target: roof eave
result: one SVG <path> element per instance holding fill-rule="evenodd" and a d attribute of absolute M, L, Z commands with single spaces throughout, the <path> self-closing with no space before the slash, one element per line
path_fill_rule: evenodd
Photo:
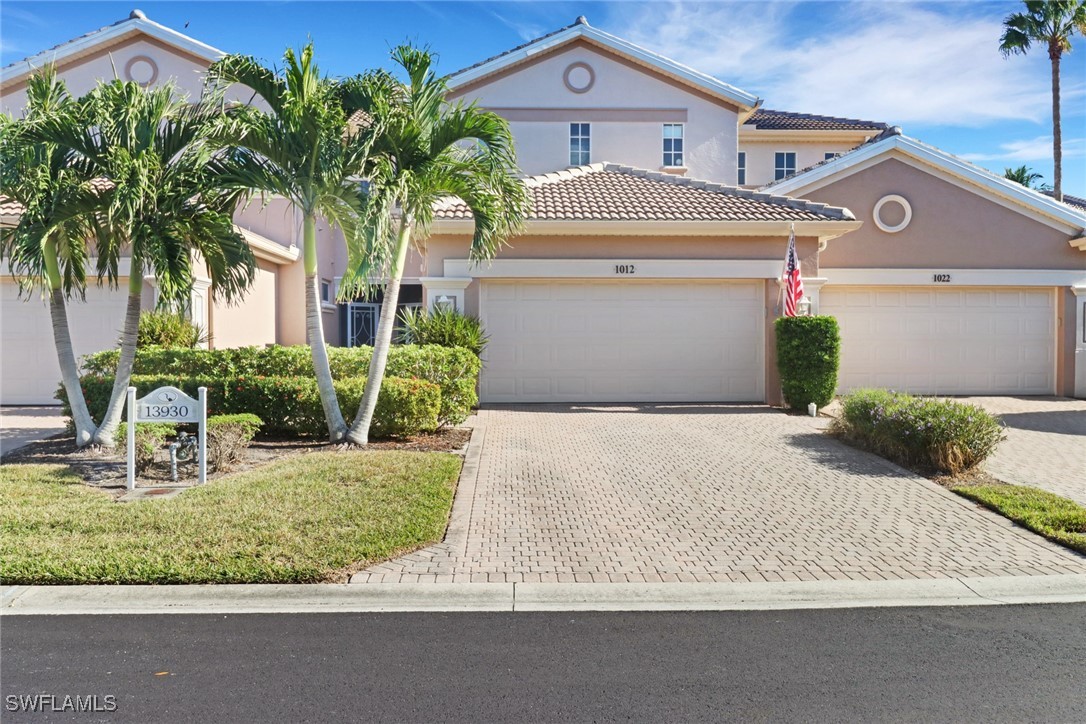
<path fill-rule="evenodd" d="M 1069 207 L 1027 187 L 978 168 L 950 154 L 903 135 L 892 135 L 831 160 L 789 178 L 763 186 L 761 190 L 774 194 L 797 195 L 814 186 L 827 184 L 830 179 L 874 158 L 897 151 L 961 179 L 968 181 L 995 195 L 1029 208 L 1071 233 L 1081 233 L 1086 225 L 1086 214 L 1079 214 Z"/>
<path fill-rule="evenodd" d="M 521 235 L 566 236 L 577 235 L 598 236 L 787 236 L 794 224 L 796 236 L 816 237 L 820 240 L 829 240 L 859 228 L 863 222 L 852 220 L 743 221 L 714 220 L 710 221 L 593 220 L 556 220 L 542 219 L 528 221 Z M 470 219 L 435 219 L 430 230 L 430 234 L 469 236 L 474 233 L 474 221 Z"/>
<path fill-rule="evenodd" d="M 210 63 L 225 56 L 225 52 L 146 18 L 135 17 L 67 42 L 60 47 L 43 51 L 0 69 L 0 86 L 20 80 L 34 71 L 50 63 L 58 64 L 67 59 L 80 56 L 100 46 L 136 32 L 140 32 L 205 60 Z"/>
<path fill-rule="evenodd" d="M 515 51 L 499 56 L 481 65 L 458 72 L 448 78 L 449 89 L 454 91 L 461 87 L 483 79 L 505 68 L 521 63 L 538 54 L 561 46 L 578 38 L 584 38 L 644 64 L 653 66 L 664 73 L 678 78 L 708 93 L 737 106 L 741 112 L 751 111 L 761 104 L 761 99 L 754 95 L 626 41 L 585 24 L 578 24 Z"/>

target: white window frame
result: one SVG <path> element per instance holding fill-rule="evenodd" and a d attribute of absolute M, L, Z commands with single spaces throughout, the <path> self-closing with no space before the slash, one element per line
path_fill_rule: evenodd
<path fill-rule="evenodd" d="M 685 161 L 685 123 L 664 123 L 661 125 L 662 141 L 662 165 L 666 168 L 686 168 Z M 668 138 L 665 130 L 669 127 L 678 127 L 680 131 L 678 138 Z M 666 145 L 668 140 L 678 140 L 680 143 L 680 149 L 670 151 L 666 150 Z M 670 153 L 674 162 L 676 154 L 681 162 L 678 163 L 668 163 L 667 159 Z"/>
<path fill-rule="evenodd" d="M 824 160 L 828 161 L 838 157 L 841 155 L 840 152 L 824 152 Z"/>
<path fill-rule="evenodd" d="M 746 185 L 746 170 L 747 172 L 746 163 L 746 152 L 738 152 L 737 163 L 737 185 L 741 186 Z"/>
<path fill-rule="evenodd" d="M 592 135 L 590 122 L 571 121 L 569 124 L 569 129 L 568 138 L 571 145 L 573 140 L 587 141 L 587 150 L 579 149 L 576 153 L 579 155 L 577 160 L 574 159 L 574 151 L 570 147 L 569 154 L 569 166 L 579 166 L 591 164 L 591 137 Z M 580 135 L 580 126 L 585 126 L 588 130 L 587 135 Z M 574 134 L 573 126 L 577 126 L 577 135 Z M 582 161 L 582 153 L 584 157 Z"/>
<path fill-rule="evenodd" d="M 795 151 L 775 151 L 774 170 L 774 180 L 780 180 L 788 177 L 796 173 L 797 155 Z M 789 167 L 789 156 L 791 156 L 791 164 Z M 783 156 L 783 163 L 780 161 Z"/>

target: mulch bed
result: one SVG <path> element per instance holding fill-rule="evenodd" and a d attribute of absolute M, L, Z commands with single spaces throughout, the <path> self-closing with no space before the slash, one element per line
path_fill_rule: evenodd
<path fill-rule="evenodd" d="M 63 433 L 35 442 L 4 455 L 2 464 L 66 464 L 89 485 L 108 490 L 119 496 L 124 492 L 126 482 L 125 449 L 123 443 L 111 451 L 77 449 L 68 434 Z M 220 472 L 211 467 L 208 472 L 208 480 L 235 473 L 257 468 L 285 457 L 320 452 L 350 451 L 354 446 L 329 444 L 323 441 L 291 438 L 287 439 L 257 439 L 247 449 L 246 459 L 226 471 Z M 420 452 L 448 452 L 462 454 L 471 436 L 469 428 L 446 428 L 436 432 L 402 439 L 373 441 L 367 446 L 368 450 L 402 450 Z M 142 472 L 137 479 L 137 487 L 186 486 L 196 484 L 196 462 L 179 463 L 179 480 L 175 484 L 170 477 L 168 451 L 161 450 L 151 468 Z"/>

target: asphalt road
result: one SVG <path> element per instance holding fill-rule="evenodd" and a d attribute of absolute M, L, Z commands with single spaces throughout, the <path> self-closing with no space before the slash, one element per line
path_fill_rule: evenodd
<path fill-rule="evenodd" d="M 88 721 L 699 721 L 1086 721 L 1086 605 L 695 613 L 461 614 L 347 614 L 4 617 L 0 673 L 4 722 Z M 12 713 L 9 695 L 54 694 L 47 708 L 64 706 L 64 695 L 97 695 L 100 708 L 115 696 L 115 713 Z"/>

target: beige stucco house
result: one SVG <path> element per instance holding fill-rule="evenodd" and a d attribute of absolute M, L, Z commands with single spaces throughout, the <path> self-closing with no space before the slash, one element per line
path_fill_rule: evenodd
<path fill-rule="evenodd" d="M 794 227 L 807 291 L 815 311 L 839 317 L 843 336 L 842 389 L 868 384 L 939 394 L 1086 394 L 1086 210 L 1023 188 L 875 122 L 768 110 L 758 97 L 594 28 L 583 20 L 450 76 L 451 98 L 477 102 L 510 120 L 533 205 L 527 228 L 490 265 L 467 262 L 471 223 L 466 207 L 451 199 L 439 205 L 431 237 L 408 260 L 401 304 L 448 305 L 482 317 L 491 339 L 479 388 L 482 402 L 778 401 L 772 332 L 783 254 Z M 262 261 L 258 282 L 242 305 L 230 308 L 210 302 L 206 288 L 194 290 L 193 315 L 210 329 L 215 346 L 304 342 L 301 269 L 297 248 L 299 221 L 287 203 L 272 198 L 239 211 L 236 220 Z M 0 101 L 7 112 L 19 112 L 28 67 L 53 60 L 75 92 L 116 68 L 135 80 L 152 84 L 170 76 L 194 93 L 201 73 L 221 52 L 136 16 L 2 70 Z M 15 301 L 11 279 L 3 281 L 3 403 L 49 402 L 58 376 L 44 306 Z M 319 234 L 327 337 L 331 344 L 364 344 L 371 338 L 381 299 L 336 302 L 334 289 L 347 261 L 334 229 Z M 78 311 L 76 345 L 81 353 L 113 344 L 124 308 L 120 295 L 95 289 Z M 154 279 L 147 279 L 147 305 L 154 304 Z"/>

